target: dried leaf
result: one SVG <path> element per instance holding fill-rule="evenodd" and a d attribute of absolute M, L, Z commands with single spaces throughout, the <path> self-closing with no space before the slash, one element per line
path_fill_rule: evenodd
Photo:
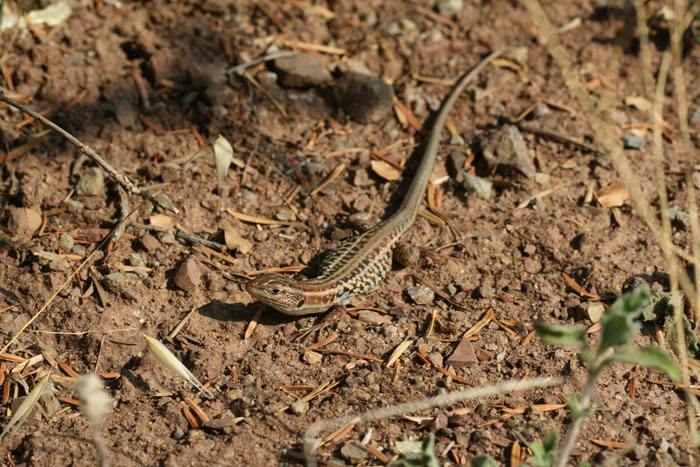
<path fill-rule="evenodd" d="M 233 149 L 230 143 L 223 136 L 219 135 L 213 144 L 217 174 L 218 183 L 219 189 L 227 182 L 227 174 L 233 158 Z"/>
<path fill-rule="evenodd" d="M 27 396 L 17 410 L 14 415 L 0 435 L 0 441 L 15 425 L 19 426 L 27 419 L 36 403 L 43 393 L 50 376 L 50 370 Z"/>
<path fill-rule="evenodd" d="M 164 214 L 155 214 L 150 217 L 150 225 L 156 227 L 170 230 L 174 228 L 176 221 L 171 217 Z"/>
<path fill-rule="evenodd" d="M 611 184 L 597 191 L 595 194 L 598 201 L 602 206 L 610 208 L 615 207 L 622 206 L 629 197 L 628 190 L 624 184 Z"/>
<path fill-rule="evenodd" d="M 213 394 L 199 382 L 199 381 L 185 366 L 175 355 L 171 353 L 169 349 L 159 341 L 144 334 L 142 334 L 149 349 L 157 360 L 178 375 L 182 377 L 210 397 L 213 398 Z"/>
<path fill-rule="evenodd" d="M 371 167 L 374 172 L 381 177 L 387 180 L 393 181 L 400 179 L 400 171 L 390 165 L 387 162 L 374 160 L 371 163 Z"/>
<path fill-rule="evenodd" d="M 625 105 L 634 107 L 642 111 L 647 112 L 651 109 L 653 105 L 651 101 L 650 101 L 644 97 L 640 96 L 629 96 L 625 98 Z"/>

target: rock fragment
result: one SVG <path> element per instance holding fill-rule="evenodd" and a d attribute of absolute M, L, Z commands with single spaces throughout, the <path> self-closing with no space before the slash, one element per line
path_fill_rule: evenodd
<path fill-rule="evenodd" d="M 190 256 L 180 264 L 174 278 L 174 284 L 179 288 L 189 293 L 195 293 L 201 284 L 201 272 L 198 261 L 194 257 Z"/>
<path fill-rule="evenodd" d="M 478 361 L 473 346 L 467 337 L 464 337 L 460 342 L 455 350 L 446 361 L 447 364 L 457 368 L 470 367 L 479 362 Z"/>
<path fill-rule="evenodd" d="M 385 118 L 392 110 L 394 95 L 393 88 L 380 78 L 375 76 L 347 71 L 340 79 L 334 89 L 335 98 L 339 106 L 353 119 L 361 123 L 368 123 L 377 122 Z"/>
<path fill-rule="evenodd" d="M 279 81 L 282 86 L 293 88 L 303 88 L 315 86 L 328 82 L 332 78 L 330 73 L 323 58 L 315 55 L 304 53 L 300 53 L 289 57 L 279 58 L 274 61 L 274 65 L 279 75 Z"/>

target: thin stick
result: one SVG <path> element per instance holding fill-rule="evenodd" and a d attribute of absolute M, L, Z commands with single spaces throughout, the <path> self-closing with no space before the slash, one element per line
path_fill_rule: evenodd
<path fill-rule="evenodd" d="M 94 150 L 80 141 L 72 135 L 42 115 L 27 107 L 17 102 L 5 95 L 4 91 L 0 88 L 0 101 L 4 102 L 9 105 L 29 115 L 38 120 L 61 135 L 74 145 L 84 154 L 92 159 L 107 172 L 110 177 L 118 183 L 130 194 L 135 194 L 159 205 L 164 208 L 173 212 L 179 215 L 179 210 L 173 206 L 166 205 L 150 194 L 141 190 L 126 177 L 115 169 L 103 158 Z"/>

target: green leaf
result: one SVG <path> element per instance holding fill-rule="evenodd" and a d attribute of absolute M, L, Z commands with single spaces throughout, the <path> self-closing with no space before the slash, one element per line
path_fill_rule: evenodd
<path fill-rule="evenodd" d="M 585 328 L 581 326 L 563 325 L 550 325 L 538 320 L 535 324 L 535 329 L 538 336 L 546 343 L 555 345 L 574 346 L 581 348 L 585 348 Z"/>
<path fill-rule="evenodd" d="M 572 413 L 572 419 L 578 419 L 592 415 L 593 411 L 593 408 L 589 406 L 590 407 L 585 408 L 581 406 L 579 401 L 576 396 L 571 396 L 566 398 L 569 407 Z"/>
<path fill-rule="evenodd" d="M 559 440 L 559 433 L 556 431 L 551 431 L 546 437 L 543 444 L 544 448 L 548 451 L 553 451 L 555 450 Z"/>
<path fill-rule="evenodd" d="M 406 453 L 399 459 L 391 463 L 392 467 L 441 467 L 435 455 L 434 449 L 435 435 L 431 434 L 424 439 L 421 445 L 421 453 Z"/>
<path fill-rule="evenodd" d="M 557 453 L 556 447 L 559 440 L 559 434 L 555 431 L 551 431 L 546 437 L 543 443 L 535 442 L 529 444 L 529 448 L 533 454 L 531 461 L 532 467 L 551 467 L 553 463 Z"/>
<path fill-rule="evenodd" d="M 487 455 L 483 455 L 472 459 L 471 464 L 472 467 L 498 467 L 498 463 L 494 459 Z"/>
<path fill-rule="evenodd" d="M 669 315 L 673 315 L 673 311 L 670 293 L 657 293 L 652 296 L 648 305 L 643 308 L 642 313 L 643 321 L 656 321 L 664 318 Z"/>
<path fill-rule="evenodd" d="M 626 347 L 617 351 L 612 357 L 613 360 L 629 363 L 637 364 L 643 367 L 657 369 L 664 372 L 671 379 L 676 381 L 680 379 L 680 373 L 673 361 L 662 349 L 655 347 L 646 347 L 642 348 Z"/>
<path fill-rule="evenodd" d="M 649 298 L 649 291 L 644 285 L 629 293 L 624 295 L 616 300 L 603 315 L 601 319 L 602 333 L 601 343 L 597 351 L 597 355 L 601 355 L 610 347 L 626 345 L 633 340 L 641 325 L 635 320 L 641 313 Z"/>

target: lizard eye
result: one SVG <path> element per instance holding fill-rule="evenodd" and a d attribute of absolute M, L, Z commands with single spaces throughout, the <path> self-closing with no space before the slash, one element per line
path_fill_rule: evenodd
<path fill-rule="evenodd" d="M 281 291 L 280 289 L 275 287 L 270 290 L 270 293 L 273 295 L 278 295 L 282 292 Z"/>

